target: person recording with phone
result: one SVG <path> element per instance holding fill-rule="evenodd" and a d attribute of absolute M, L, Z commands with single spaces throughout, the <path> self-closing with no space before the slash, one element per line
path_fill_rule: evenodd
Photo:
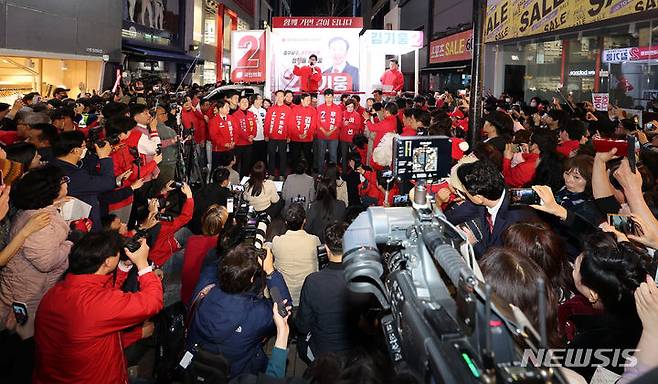
<path fill-rule="evenodd" d="M 68 382 L 73 383 L 89 382 L 114 384 L 128 382 L 128 374 L 123 351 L 123 335 L 122 330 L 140 324 L 163 309 L 163 293 L 161 281 L 148 263 L 149 249 L 144 238 L 140 242 L 140 248 L 133 252 L 123 248 L 124 240 L 118 232 L 110 231 L 85 235 L 72 249 L 69 258 L 69 268 L 63 279 L 44 295 L 37 314 L 35 335 L 37 364 L 34 373 L 34 383 Z M 127 293 L 112 286 L 112 278 L 123 250 L 138 271 L 139 291 Z"/>

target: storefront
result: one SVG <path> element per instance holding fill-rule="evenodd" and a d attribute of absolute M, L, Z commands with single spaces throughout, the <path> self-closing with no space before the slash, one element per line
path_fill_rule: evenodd
<path fill-rule="evenodd" d="M 163 2 L 144 0 L 134 0 L 124 10 L 123 27 L 122 32 L 123 76 L 126 81 L 134 81 L 139 79 L 151 84 L 158 81 L 168 82 L 174 86 L 183 80 L 184 75 L 190 68 L 202 63 L 198 58 L 186 54 L 183 48 L 182 34 L 184 21 L 181 13 L 183 2 L 179 0 L 171 0 Z"/>
<path fill-rule="evenodd" d="M 12 103 L 16 98 L 33 91 L 39 92 L 43 96 L 49 96 L 55 88 L 60 87 L 71 89 L 69 93 L 70 97 L 77 97 L 81 92 L 86 91 L 90 92 L 101 89 L 101 82 L 103 77 L 104 63 L 102 57 L 55 54 L 47 54 L 35 52 L 26 52 L 24 56 L 16 56 L 17 51 L 5 51 L 0 49 L 0 102 Z"/>
<path fill-rule="evenodd" d="M 465 31 L 434 40 L 430 42 L 428 59 L 429 65 L 421 70 L 421 88 L 425 91 L 442 91 L 447 90 L 454 93 L 458 90 L 469 87 L 471 79 L 471 69 L 473 32 L 471 28 L 470 30 Z"/>
<path fill-rule="evenodd" d="M 572 0 L 567 0 L 557 5 L 547 13 L 543 13 L 540 0 L 525 2 L 513 0 L 504 0 L 488 7 L 486 32 L 485 75 L 485 89 L 491 89 L 497 95 L 505 92 L 528 101 L 533 95 L 550 100 L 554 97 L 562 98 L 570 94 L 577 101 L 592 100 L 592 93 L 605 94 L 612 103 L 627 108 L 646 107 L 647 101 L 658 96 L 658 13 L 654 10 L 645 10 L 642 1 L 631 1 L 615 7 L 603 6 L 591 9 L 589 3 Z"/>

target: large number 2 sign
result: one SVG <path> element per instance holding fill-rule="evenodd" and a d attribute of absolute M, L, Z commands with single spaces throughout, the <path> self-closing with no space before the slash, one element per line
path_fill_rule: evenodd
<path fill-rule="evenodd" d="M 238 68 L 258 68 L 260 64 L 260 61 L 258 57 L 258 52 L 260 47 L 259 40 L 254 36 L 247 35 L 240 38 L 238 45 L 238 49 L 248 49 L 238 62 Z"/>

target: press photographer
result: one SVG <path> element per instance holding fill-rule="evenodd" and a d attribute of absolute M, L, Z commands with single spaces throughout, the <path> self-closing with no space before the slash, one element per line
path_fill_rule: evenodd
<path fill-rule="evenodd" d="M 87 235 L 74 246 L 69 257 L 69 268 L 63 280 L 56 284 L 42 299 L 37 313 L 35 334 L 37 363 L 34 375 L 34 383 L 73 382 L 113 383 L 128 382 L 128 374 L 124 358 L 121 337 L 121 330 L 141 323 L 161 310 L 163 306 L 161 281 L 153 272 L 147 261 L 149 250 L 143 239 L 139 250 L 125 252 L 139 271 L 140 292 L 126 293 L 111 287 L 113 272 L 117 266 L 123 241 L 119 233 L 111 231 Z"/>
<path fill-rule="evenodd" d="M 107 142 L 103 141 L 94 143 L 95 154 L 88 150 L 83 133 L 75 131 L 61 133 L 53 146 L 53 154 L 56 159 L 51 163 L 62 169 L 65 175 L 69 177 L 68 194 L 92 206 L 88 217 L 92 222 L 92 231 L 100 231 L 102 227 L 99 198 L 99 194 L 113 190 L 116 186 L 113 160 L 110 156 L 112 148 Z"/>

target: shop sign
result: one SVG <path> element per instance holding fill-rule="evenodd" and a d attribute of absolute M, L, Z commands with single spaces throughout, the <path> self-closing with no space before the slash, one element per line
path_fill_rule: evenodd
<path fill-rule="evenodd" d="M 275 28 L 359 28 L 359 29 L 363 28 L 363 18 L 359 17 L 272 17 L 272 27 Z"/>
<path fill-rule="evenodd" d="M 389 47 L 393 46 L 413 48 L 421 48 L 423 45 L 423 31 L 395 30 L 372 30 L 369 35 L 370 39 L 369 44 L 374 47 L 379 47 L 384 46 Z"/>
<path fill-rule="evenodd" d="M 609 99 L 609 94 L 607 93 L 592 93 L 592 101 L 593 105 L 597 111 L 608 111 Z"/>
<path fill-rule="evenodd" d="M 649 47 L 637 47 L 625 48 L 607 49 L 603 51 L 602 60 L 605 63 L 618 63 L 630 61 L 641 61 L 658 58 L 658 46 L 653 46 Z"/>
<path fill-rule="evenodd" d="M 595 74 L 595 70 L 572 70 L 569 72 L 569 76 L 574 77 L 583 77 L 594 76 Z"/>
<path fill-rule="evenodd" d="M 439 39 L 430 42 L 429 63 L 433 64 L 456 61 L 472 60 L 473 29 L 466 31 Z"/>
<path fill-rule="evenodd" d="M 248 83 L 261 82 L 265 82 L 266 68 L 266 55 L 265 34 L 265 30 L 254 30 L 250 31 L 233 31 L 231 37 L 231 82 L 244 82 Z"/>
<path fill-rule="evenodd" d="M 498 0 L 487 0 L 485 35 L 485 42 L 493 42 L 557 31 L 629 15 L 635 15 L 658 8 L 658 3 L 652 0 Z"/>

